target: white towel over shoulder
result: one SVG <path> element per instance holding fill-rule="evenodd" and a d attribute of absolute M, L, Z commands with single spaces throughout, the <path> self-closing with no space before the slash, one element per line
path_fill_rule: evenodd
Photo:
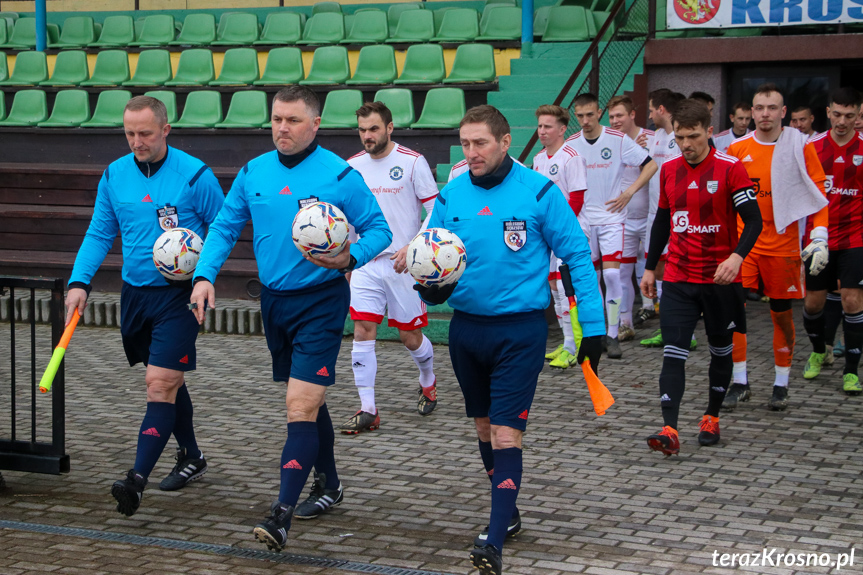
<path fill-rule="evenodd" d="M 778 233 L 782 234 L 791 223 L 817 212 L 828 205 L 828 201 L 809 176 L 806 166 L 804 154 L 804 146 L 807 141 L 807 136 L 793 128 L 783 128 L 774 150 L 771 168 L 771 180 L 774 223 Z"/>

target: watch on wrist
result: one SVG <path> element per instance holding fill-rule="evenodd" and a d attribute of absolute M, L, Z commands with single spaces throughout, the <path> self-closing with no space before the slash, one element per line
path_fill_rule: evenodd
<path fill-rule="evenodd" d="M 340 273 L 345 274 L 349 273 L 353 271 L 357 264 L 356 259 L 351 253 L 349 262 L 346 267 L 339 270 Z"/>

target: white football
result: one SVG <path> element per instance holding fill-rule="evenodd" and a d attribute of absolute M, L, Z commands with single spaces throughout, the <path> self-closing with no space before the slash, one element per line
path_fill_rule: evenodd
<path fill-rule="evenodd" d="M 175 228 L 162 233 L 153 245 L 153 261 L 156 267 L 163 276 L 172 280 L 186 280 L 191 278 L 198 262 L 203 245 L 203 241 L 194 231 L 184 228 Z"/>
<path fill-rule="evenodd" d="M 294 219 L 292 226 L 292 239 L 297 248 L 303 253 L 307 253 L 314 257 L 319 257 L 323 255 L 335 255 L 341 252 L 349 236 L 349 226 L 344 213 L 335 206 L 325 202 L 316 202 L 299 210 Z"/>
<path fill-rule="evenodd" d="M 466 267 L 466 253 L 464 245 L 460 238 L 452 232 L 443 228 L 429 228 L 419 233 L 409 244 L 406 258 L 408 270 L 417 282 L 423 285 L 430 285 L 434 284 L 445 285 L 458 281 Z"/>

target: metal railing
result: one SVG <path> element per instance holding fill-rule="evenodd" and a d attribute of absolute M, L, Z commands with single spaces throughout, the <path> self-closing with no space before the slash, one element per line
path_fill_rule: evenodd
<path fill-rule="evenodd" d="M 64 362 L 60 365 L 54 380 L 51 396 L 50 422 L 46 417 L 39 418 L 40 412 L 37 408 L 38 387 L 37 382 L 37 340 L 36 335 L 37 311 L 36 290 L 50 290 L 49 319 L 51 326 L 51 346 L 47 349 L 43 342 L 39 352 L 44 354 L 46 364 L 63 333 L 65 312 L 64 299 L 65 281 L 60 279 L 26 278 L 6 276 L 0 276 L 0 295 L 9 295 L 9 299 L 4 301 L 10 326 L 9 367 L 9 406 L 0 405 L 0 409 L 8 410 L 9 429 L 0 431 L 0 469 L 53 474 L 67 473 L 70 469 L 70 458 L 65 452 L 65 391 Z M 16 351 L 16 329 L 19 323 L 29 324 L 29 383 L 19 387 Z M 28 386 L 30 419 L 28 429 L 19 429 L 19 409 L 18 400 L 27 394 Z M 29 290 L 30 300 L 21 300 L 21 305 L 30 308 L 22 310 L 19 318 L 16 308 L 16 290 Z M 50 426 L 51 442 L 40 441 L 38 432 Z M 26 421 L 26 415 L 22 413 L 20 417 Z M 0 362 L 6 362 L 1 354 Z"/>
<path fill-rule="evenodd" d="M 573 102 L 578 95 L 588 92 L 595 94 L 599 98 L 600 108 L 604 108 L 608 100 L 617 94 L 644 48 L 645 44 L 654 31 L 654 21 L 650 16 L 655 13 L 655 0 L 616 0 L 610 10 L 608 17 L 553 103 L 571 110 L 571 119 L 566 133 L 567 137 L 581 129 L 574 116 Z M 538 138 L 534 132 L 519 157 L 519 161 L 524 162 L 530 157 Z M 570 91 L 587 70 L 587 75 L 574 93 Z"/>

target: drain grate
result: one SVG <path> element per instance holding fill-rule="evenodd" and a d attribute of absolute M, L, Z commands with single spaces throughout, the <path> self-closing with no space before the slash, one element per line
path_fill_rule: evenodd
<path fill-rule="evenodd" d="M 264 551 L 240 548 L 223 545 L 201 543 L 156 537 L 142 536 L 122 533 L 21 522 L 0 520 L 0 528 L 20 531 L 76 537 L 88 539 L 157 547 L 186 551 L 199 551 L 222 555 L 284 564 L 305 565 L 380 575 L 449 575 L 441 572 L 377 565 L 358 562 L 284 553 L 280 554 Z"/>

